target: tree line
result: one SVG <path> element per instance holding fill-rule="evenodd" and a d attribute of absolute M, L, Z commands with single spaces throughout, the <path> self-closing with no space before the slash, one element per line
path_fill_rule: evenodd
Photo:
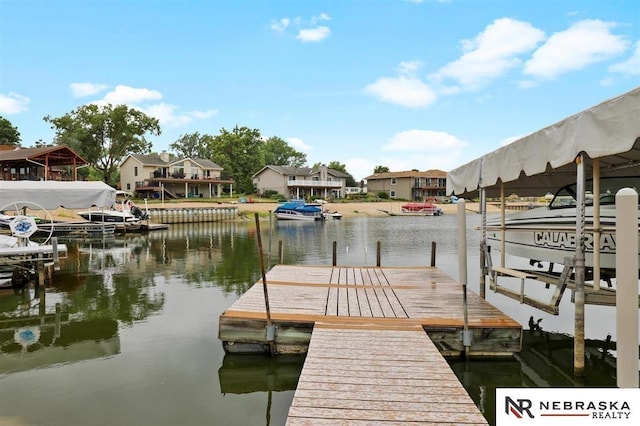
<path fill-rule="evenodd" d="M 86 104 L 58 117 L 47 116 L 43 118 L 55 132 L 52 145 L 66 145 L 87 161 L 90 167 L 78 172 L 91 179 L 100 180 L 117 187 L 119 180 L 118 164 L 129 154 L 154 154 L 149 136 L 160 136 L 161 130 L 158 119 L 125 105 L 106 105 Z M 168 147 L 177 156 L 198 159 L 209 159 L 223 168 L 223 177 L 234 179 L 237 192 L 247 194 L 253 193 L 252 176 L 266 165 L 304 167 L 307 163 L 306 154 L 295 149 L 279 136 L 264 138 L 259 130 L 237 125 L 229 131 L 223 127 L 217 135 L 194 133 L 182 135 Z M 0 116 L 0 144 L 21 146 L 21 135 L 8 119 Z M 337 161 L 331 161 L 326 167 L 345 173 L 347 186 L 358 186 L 357 182 L 346 169 L 346 165 Z M 383 166 L 377 166 L 373 173 L 389 170 Z M 34 146 L 47 146 L 45 142 L 38 140 Z M 322 164 L 316 163 L 311 168 L 317 169 Z"/>

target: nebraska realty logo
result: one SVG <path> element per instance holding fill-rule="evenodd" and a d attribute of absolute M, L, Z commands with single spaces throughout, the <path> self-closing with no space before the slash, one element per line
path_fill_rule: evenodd
<path fill-rule="evenodd" d="M 498 388 L 496 392 L 496 426 L 513 425 L 533 425 L 537 424 L 552 425 L 556 424 L 566 426 L 568 421 L 573 425 L 589 424 L 606 425 L 612 424 L 619 425 L 640 425 L 640 389 L 596 388 Z"/>

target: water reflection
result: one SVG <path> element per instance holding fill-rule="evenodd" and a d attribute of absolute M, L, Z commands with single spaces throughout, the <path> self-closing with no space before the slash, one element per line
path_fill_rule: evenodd
<path fill-rule="evenodd" d="M 37 297 L 31 289 L 21 294 L 0 293 L 0 425 L 6 416 L 17 418 L 26 424 L 105 425 L 120 424 L 284 424 L 302 364 L 301 359 L 225 356 L 217 336 L 218 316 L 261 277 L 253 220 L 229 223 L 178 224 L 147 234 L 128 235 L 109 241 L 65 241 L 69 251 L 44 298 Z M 274 222 L 261 224 L 264 249 L 272 266 L 277 260 L 278 241 L 283 241 L 285 263 L 327 265 L 332 261 L 332 244 L 336 240 L 338 265 L 375 265 L 377 241 L 381 242 L 382 265 L 397 266 L 429 265 L 432 240 L 437 243 L 437 265 L 455 279 L 457 275 L 456 220 L 454 216 L 424 217 L 358 218 L 324 223 Z M 493 389 L 497 386 L 579 386 L 572 379 L 572 345 L 540 333 L 525 341 L 525 351 L 513 360 L 463 363 L 452 362 L 453 368 L 488 418 L 493 407 Z M 489 301 L 525 325 L 531 315 L 543 316 L 531 308 L 488 291 Z M 474 232 L 480 216 L 468 217 L 470 288 L 477 290 L 479 233 Z M 587 385 L 609 386 L 612 379 L 609 363 L 598 364 L 599 354 L 591 351 Z M 544 317 L 544 330 L 571 332 L 573 308 L 568 299 L 562 304 L 560 317 Z M 597 336 L 602 337 L 610 308 L 589 307 L 588 318 L 598 318 Z M 31 401 L 35 389 L 39 397 L 37 405 Z"/>

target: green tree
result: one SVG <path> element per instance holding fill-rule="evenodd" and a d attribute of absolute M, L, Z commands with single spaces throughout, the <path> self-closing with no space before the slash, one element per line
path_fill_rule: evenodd
<path fill-rule="evenodd" d="M 145 137 L 146 134 L 157 135 L 161 133 L 158 120 L 125 105 L 119 105 L 115 107 L 111 105 L 100 106 L 93 104 L 88 104 L 80 107 L 60 117 L 54 118 L 47 115 L 44 120 L 52 124 L 52 129 L 56 130 L 55 142 L 59 145 L 67 145 L 81 156 L 88 161 L 89 165 L 100 171 L 104 182 L 115 186 L 118 173 L 118 164 L 126 155 L 134 153 L 142 154 L 150 152 L 151 144 Z"/>
<path fill-rule="evenodd" d="M 266 140 L 263 146 L 265 161 L 265 165 L 289 166 L 294 167 L 303 167 L 307 161 L 306 154 L 297 151 L 285 141 L 279 137 L 275 136 Z"/>
<path fill-rule="evenodd" d="M 1 116 L 0 117 L 0 145 L 20 146 L 21 141 L 21 137 L 20 133 L 17 128 L 13 126 L 11 122 L 7 119 Z"/>
<path fill-rule="evenodd" d="M 389 173 L 390 171 L 390 169 L 386 166 L 379 165 L 375 167 L 373 173 L 376 174 L 385 173 Z"/>
<path fill-rule="evenodd" d="M 194 133 L 182 135 L 174 143 L 170 144 L 170 148 L 180 156 L 185 157 L 193 158 L 208 159 L 212 157 L 212 147 L 214 139 L 212 136 L 206 134 L 202 135 L 197 132 Z"/>
<path fill-rule="evenodd" d="M 213 137 L 212 147 L 213 161 L 224 169 L 223 174 L 232 177 L 236 184 L 236 188 L 237 192 L 246 194 L 253 193 L 253 185 L 252 176 L 265 165 L 265 159 L 263 145 L 264 144 L 259 130 L 236 126 L 231 132 L 222 128 L 219 135 Z"/>

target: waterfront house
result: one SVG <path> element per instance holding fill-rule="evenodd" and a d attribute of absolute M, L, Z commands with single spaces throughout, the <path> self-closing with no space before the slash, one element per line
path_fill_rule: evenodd
<path fill-rule="evenodd" d="M 177 158 L 166 152 L 159 154 L 131 154 L 125 157 L 120 164 L 120 179 L 121 189 L 145 198 L 160 198 L 164 192 L 164 197 L 171 198 L 208 198 L 219 197 L 225 193 L 232 195 L 234 179 L 227 179 L 222 177 L 223 168 L 207 159 Z"/>
<path fill-rule="evenodd" d="M 322 166 L 318 168 L 277 166 L 267 165 L 253 175 L 253 183 L 259 196 L 269 192 L 275 192 L 289 198 L 306 199 L 322 198 L 326 199 L 341 198 L 345 197 L 346 180 L 348 175 L 342 172 Z"/>
<path fill-rule="evenodd" d="M 11 180 L 15 181 L 26 180 L 62 180 L 73 181 L 77 180 L 77 169 L 89 163 L 66 145 L 24 148 L 2 145 L 0 149 L 0 180 Z"/>
<path fill-rule="evenodd" d="M 439 201 L 446 196 L 446 179 L 447 175 L 446 171 L 436 170 L 419 171 L 414 170 L 410 171 L 392 172 L 374 174 L 366 177 L 368 193 L 373 194 L 386 193 L 390 199 L 401 199 L 420 200 L 431 199 Z"/>

